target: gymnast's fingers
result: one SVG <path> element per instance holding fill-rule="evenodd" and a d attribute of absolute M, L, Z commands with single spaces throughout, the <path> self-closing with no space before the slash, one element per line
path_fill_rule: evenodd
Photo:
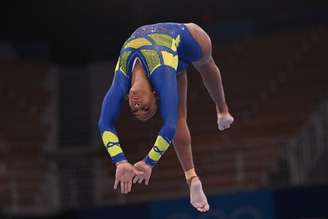
<path fill-rule="evenodd" d="M 124 184 L 121 180 L 120 184 L 121 188 L 121 193 L 124 194 Z"/>
<path fill-rule="evenodd" d="M 145 180 L 145 185 L 148 186 L 150 178 L 150 176 L 147 176 Z"/>
<path fill-rule="evenodd" d="M 124 185 L 124 194 L 127 194 L 128 192 L 128 182 L 125 182 Z"/>
<path fill-rule="evenodd" d="M 117 188 L 118 183 L 119 185 L 119 180 L 117 179 L 115 179 L 114 186 L 114 190 L 118 189 Z"/>
<path fill-rule="evenodd" d="M 127 184 L 127 188 L 128 186 L 127 191 L 127 192 L 131 192 L 132 185 L 132 181 L 129 181 Z"/>
<path fill-rule="evenodd" d="M 139 177 L 138 183 L 141 184 L 144 179 L 144 176 L 143 175 Z"/>
<path fill-rule="evenodd" d="M 134 184 L 138 182 L 139 178 L 139 175 L 137 175 L 133 178 L 133 182 Z"/>

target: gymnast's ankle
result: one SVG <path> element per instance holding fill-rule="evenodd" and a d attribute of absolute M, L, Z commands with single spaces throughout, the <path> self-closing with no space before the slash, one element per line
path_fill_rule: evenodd
<path fill-rule="evenodd" d="M 186 181 L 190 189 L 191 183 L 194 179 L 198 179 L 199 181 L 199 177 L 198 177 L 194 168 L 190 169 L 184 172 L 185 174 Z"/>

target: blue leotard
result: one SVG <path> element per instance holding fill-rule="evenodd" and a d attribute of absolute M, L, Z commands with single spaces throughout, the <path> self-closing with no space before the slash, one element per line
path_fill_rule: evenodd
<path fill-rule="evenodd" d="M 177 83 L 176 76 L 187 69 L 189 63 L 199 60 L 202 55 L 200 47 L 190 33 L 185 25 L 180 23 L 160 23 L 143 26 L 137 29 L 123 45 L 115 70 L 115 74 L 112 84 L 103 101 L 99 122 L 99 127 L 103 141 L 114 163 L 127 159 L 126 158 L 120 146 L 116 130 L 114 126 L 115 122 L 118 117 L 124 98 L 128 93 L 131 86 L 131 79 L 133 64 L 137 58 L 140 60 L 150 82 L 155 91 L 158 93 L 160 100 L 160 110 L 163 121 L 163 125 L 155 142 L 154 146 L 144 159 L 147 164 L 151 166 L 155 165 L 163 154 L 168 148 L 175 134 L 178 110 L 178 102 Z"/>

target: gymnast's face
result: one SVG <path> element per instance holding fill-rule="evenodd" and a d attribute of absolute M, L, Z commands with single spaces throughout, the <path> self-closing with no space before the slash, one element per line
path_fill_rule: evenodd
<path fill-rule="evenodd" d="M 142 121 L 146 121 L 153 117 L 155 114 L 157 109 L 156 100 L 154 93 L 150 90 L 143 89 L 133 90 L 131 89 L 129 93 L 129 105 L 131 110 L 133 114 L 137 119 Z"/>

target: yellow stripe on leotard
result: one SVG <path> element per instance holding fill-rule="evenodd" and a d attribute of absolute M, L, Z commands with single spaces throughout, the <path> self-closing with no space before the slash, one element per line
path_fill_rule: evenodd
<path fill-rule="evenodd" d="M 177 70 L 178 62 L 178 55 L 173 55 L 172 53 L 165 51 L 161 51 L 161 52 L 163 59 L 164 65 L 170 66 L 171 67 L 175 69 L 176 70 Z"/>
<path fill-rule="evenodd" d="M 122 148 L 120 146 L 118 137 L 113 133 L 109 131 L 105 131 L 102 135 L 103 142 L 107 149 L 107 150 L 111 157 L 113 157 L 121 153 L 123 153 Z"/>
<path fill-rule="evenodd" d="M 138 38 L 134 39 L 126 43 L 127 44 L 123 47 L 126 48 L 132 48 L 137 49 L 143 46 L 148 46 L 152 45 L 152 43 L 146 39 L 144 38 Z"/>
<path fill-rule="evenodd" d="M 149 157 L 150 158 L 155 161 L 158 161 L 164 153 L 168 148 L 170 144 L 161 136 L 159 135 L 156 140 L 154 146 L 150 151 L 148 155 Z"/>
<path fill-rule="evenodd" d="M 116 64 L 115 71 L 113 72 L 117 72 L 119 70 L 120 64 L 120 58 L 118 58 L 118 60 Z"/>

